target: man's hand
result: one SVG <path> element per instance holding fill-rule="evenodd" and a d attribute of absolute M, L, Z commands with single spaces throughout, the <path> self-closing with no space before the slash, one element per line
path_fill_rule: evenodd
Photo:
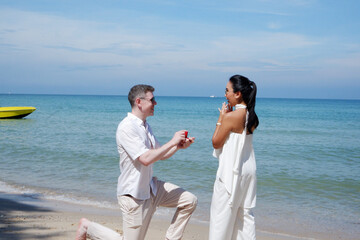
<path fill-rule="evenodd" d="M 185 135 L 185 130 L 181 130 L 181 131 L 176 132 L 171 140 L 173 146 L 177 146 L 178 145 L 182 142 L 184 142 L 186 140 Z"/>
<path fill-rule="evenodd" d="M 194 143 L 195 138 L 193 137 L 188 137 L 190 138 L 187 138 L 183 141 L 182 141 L 178 144 L 178 148 L 181 149 L 185 149 L 191 145 L 193 143 Z"/>

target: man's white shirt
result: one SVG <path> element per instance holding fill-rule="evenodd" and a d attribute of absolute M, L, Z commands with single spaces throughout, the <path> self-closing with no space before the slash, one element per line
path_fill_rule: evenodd
<path fill-rule="evenodd" d="M 151 149 L 160 147 L 159 143 L 153 134 L 151 128 L 147 122 L 144 123 L 142 120 L 131 113 L 128 113 L 127 117 L 125 118 L 119 123 L 116 134 L 116 139 L 118 151 L 120 155 L 120 159 L 119 164 L 121 173 L 118 179 L 117 194 L 119 196 L 128 194 L 137 199 L 144 200 L 150 198 L 150 192 L 151 190 L 155 196 L 157 191 L 156 186 L 152 180 L 152 176 L 153 172 L 152 167 L 153 164 L 146 166 L 140 163 L 138 158 L 147 151 Z"/>

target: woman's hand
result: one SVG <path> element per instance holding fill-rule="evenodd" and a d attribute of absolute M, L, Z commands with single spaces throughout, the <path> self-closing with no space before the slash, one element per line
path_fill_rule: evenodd
<path fill-rule="evenodd" d="M 221 110 L 219 107 L 218 109 L 220 113 L 220 118 L 227 113 L 232 111 L 232 109 L 230 105 L 231 104 L 226 104 L 225 101 L 222 105 L 222 106 Z"/>

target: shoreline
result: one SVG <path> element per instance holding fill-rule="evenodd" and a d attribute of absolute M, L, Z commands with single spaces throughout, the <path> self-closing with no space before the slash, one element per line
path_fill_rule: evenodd
<path fill-rule="evenodd" d="M 56 200 L 46 200 L 41 198 L 41 196 L 28 196 L 25 194 L 17 194 L 0 191 L 0 239 L 11 239 L 15 240 L 19 239 L 40 239 L 42 238 L 51 240 L 74 239 L 79 221 L 83 216 L 92 221 L 97 222 L 118 232 L 122 232 L 122 222 L 120 210 L 116 211 L 109 209 L 99 208 L 90 206 L 67 203 Z M 164 239 L 166 230 L 170 223 L 172 216 L 154 216 L 145 239 L 148 240 L 155 240 Z M 184 234 L 183 240 L 188 240 L 193 239 L 200 240 L 204 240 L 208 239 L 208 223 L 202 223 L 190 220 Z M 257 239 L 264 240 L 289 240 L 314 239 L 316 238 L 299 237 L 278 233 L 274 233 L 257 229 Z"/>

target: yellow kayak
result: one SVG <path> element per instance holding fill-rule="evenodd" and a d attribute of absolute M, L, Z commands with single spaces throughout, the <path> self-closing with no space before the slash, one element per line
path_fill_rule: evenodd
<path fill-rule="evenodd" d="M 13 118 L 22 118 L 28 115 L 37 109 L 34 107 L 0 107 L 0 119 Z"/>

